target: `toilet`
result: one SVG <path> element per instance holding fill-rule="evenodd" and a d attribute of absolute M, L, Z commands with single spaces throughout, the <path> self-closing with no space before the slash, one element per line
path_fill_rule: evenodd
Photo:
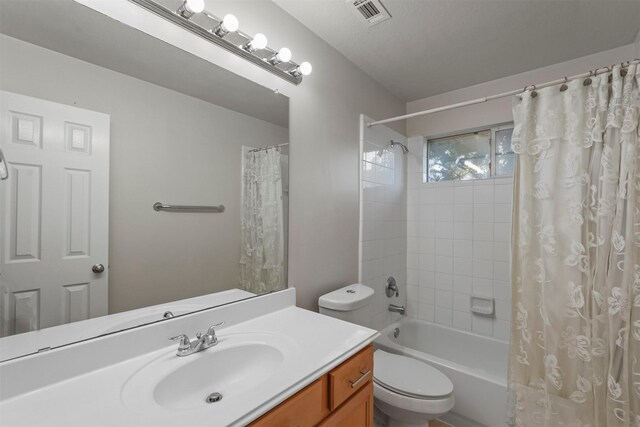
<path fill-rule="evenodd" d="M 390 427 L 429 427 L 429 420 L 434 419 L 450 411 L 454 407 L 453 385 L 447 376 L 432 366 L 416 359 L 376 349 L 374 353 L 374 403 L 376 408 L 388 417 Z M 359 284 L 353 284 L 320 296 L 319 301 L 319 313 L 368 327 L 372 317 L 372 309 L 371 302 L 374 291 L 370 287 Z"/>

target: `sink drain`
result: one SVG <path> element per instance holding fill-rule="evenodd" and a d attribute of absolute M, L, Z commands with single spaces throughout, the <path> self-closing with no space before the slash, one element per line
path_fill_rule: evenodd
<path fill-rule="evenodd" d="M 219 392 L 215 392 L 213 393 L 212 393 L 206 397 L 206 402 L 209 403 L 215 403 L 219 401 L 223 398 L 222 394 L 218 393 Z"/>

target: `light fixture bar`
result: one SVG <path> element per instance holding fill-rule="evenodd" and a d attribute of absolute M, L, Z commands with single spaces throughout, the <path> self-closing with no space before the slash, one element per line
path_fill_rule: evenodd
<path fill-rule="evenodd" d="M 188 31 L 246 60 L 294 85 L 299 85 L 302 81 L 302 75 L 294 75 L 264 60 L 239 46 L 236 45 L 210 31 L 211 29 L 207 29 L 188 19 L 185 19 L 173 11 L 157 3 L 153 0 L 128 0 L 131 2 L 163 18 Z M 290 61 L 290 68 L 295 68 L 299 65 Z"/>

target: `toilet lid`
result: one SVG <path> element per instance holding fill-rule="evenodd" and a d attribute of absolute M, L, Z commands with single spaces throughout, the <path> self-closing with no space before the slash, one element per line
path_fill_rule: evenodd
<path fill-rule="evenodd" d="M 377 349 L 374 353 L 374 378 L 380 385 L 404 395 L 421 398 L 436 398 L 448 396 L 453 392 L 453 385 L 449 378 L 435 368 L 427 364 L 416 359 L 400 355 L 388 353 Z"/>

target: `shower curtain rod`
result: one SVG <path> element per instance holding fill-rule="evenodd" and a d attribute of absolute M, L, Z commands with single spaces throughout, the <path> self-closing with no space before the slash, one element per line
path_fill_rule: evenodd
<path fill-rule="evenodd" d="M 280 147 L 289 145 L 289 143 L 280 143 L 282 144 L 278 144 L 260 148 L 253 149 L 248 151 L 249 153 L 254 152 L 265 150 L 272 148 Z"/>
<path fill-rule="evenodd" d="M 454 109 L 458 108 L 487 102 L 493 100 L 516 95 L 524 92 L 528 89 L 534 90 L 569 82 L 574 80 L 588 77 L 592 77 L 596 75 L 611 71 L 614 66 L 609 67 L 601 67 L 591 71 L 568 77 L 540 84 L 526 86 L 524 89 L 518 89 L 489 96 L 426 110 L 372 122 L 367 124 L 367 127 L 384 124 L 430 114 Z M 640 63 L 640 58 L 620 63 L 621 68 L 626 68 L 630 65 Z"/>

